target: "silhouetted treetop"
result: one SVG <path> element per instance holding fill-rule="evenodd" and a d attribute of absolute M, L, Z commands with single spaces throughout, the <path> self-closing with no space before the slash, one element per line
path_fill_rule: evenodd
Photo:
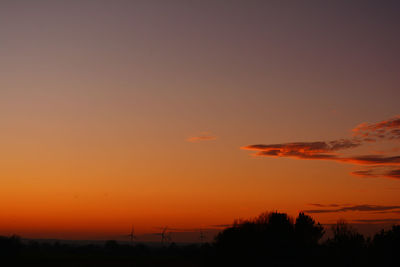
<path fill-rule="evenodd" d="M 285 213 L 273 212 L 265 212 L 252 219 L 235 221 L 232 227 L 226 229 L 217 235 L 215 242 L 216 247 L 221 255 L 230 255 L 234 254 L 233 258 L 240 259 L 246 259 L 250 258 L 255 259 L 267 255 L 272 261 L 279 261 L 283 258 L 294 260 L 294 257 L 300 256 L 306 249 L 311 249 L 317 245 L 324 232 L 323 227 L 309 216 L 301 212 L 295 220 Z"/>
<path fill-rule="evenodd" d="M 300 212 L 297 218 L 296 217 L 295 228 L 295 232 L 297 241 L 301 244 L 306 245 L 314 245 L 318 244 L 319 240 L 321 239 L 325 232 L 323 227 L 320 223 L 316 223 L 313 218 L 301 212 Z"/>

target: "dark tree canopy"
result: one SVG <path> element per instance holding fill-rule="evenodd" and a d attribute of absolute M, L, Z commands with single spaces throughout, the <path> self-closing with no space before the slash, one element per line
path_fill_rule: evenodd
<path fill-rule="evenodd" d="M 310 216 L 300 213 L 295 220 L 285 213 L 273 212 L 266 212 L 253 219 L 247 220 L 236 221 L 233 226 L 222 231 L 216 238 L 216 246 L 221 254 L 227 253 L 228 254 L 234 253 L 236 259 L 247 258 L 257 259 L 259 257 L 267 255 L 273 261 L 277 260 L 300 257 L 304 253 L 305 249 L 312 250 L 316 247 L 324 232 L 323 227 L 315 222 Z"/>
<path fill-rule="evenodd" d="M 299 244 L 308 246 L 312 245 L 316 245 L 325 233 L 324 229 L 320 223 L 316 223 L 313 218 L 301 212 L 300 212 L 297 218 L 296 217 L 295 228 L 296 239 L 299 243 Z"/>
<path fill-rule="evenodd" d="M 331 227 L 331 235 L 323 241 L 324 228 L 310 216 L 300 212 L 296 218 L 292 218 L 285 213 L 273 212 L 265 212 L 252 219 L 235 221 L 232 227 L 228 227 L 218 234 L 213 244 L 173 244 L 169 246 L 149 247 L 143 244 L 129 244 L 111 240 L 105 242 L 101 245 L 97 244 L 79 245 L 65 244 L 57 242 L 49 243 L 23 239 L 17 236 L 4 237 L 0 236 L 0 266 L 97 266 L 175 266 L 274 266 L 286 267 L 293 266 L 326 266 L 330 267 L 343 266 L 400 266 L 398 254 L 400 250 L 400 226 L 396 225 L 389 229 L 383 229 L 372 238 L 367 239 L 349 224 L 344 221 L 339 221 Z"/>

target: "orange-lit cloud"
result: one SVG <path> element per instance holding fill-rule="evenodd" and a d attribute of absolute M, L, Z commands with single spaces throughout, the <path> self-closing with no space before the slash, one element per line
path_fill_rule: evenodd
<path fill-rule="evenodd" d="M 358 165 L 373 165 L 367 170 L 361 170 L 352 172 L 353 175 L 367 177 L 385 177 L 389 178 L 400 179 L 400 169 L 395 166 L 400 166 L 400 156 L 378 155 L 345 156 L 343 153 L 338 153 L 339 150 L 352 149 L 360 146 L 366 142 L 375 142 L 381 140 L 400 140 L 400 115 L 394 118 L 373 124 L 364 123 L 353 129 L 354 137 L 351 139 L 342 139 L 326 142 L 327 141 L 309 142 L 301 142 L 274 144 L 261 144 L 245 146 L 241 149 L 256 151 L 255 156 L 266 157 L 286 157 L 298 159 L 321 160 L 329 160 Z M 385 171 L 377 168 L 385 166 Z"/>
<path fill-rule="evenodd" d="M 216 136 L 211 134 L 208 132 L 204 132 L 200 134 L 200 135 L 187 138 L 186 141 L 191 142 L 210 141 L 218 139 L 217 138 Z"/>
<path fill-rule="evenodd" d="M 318 207 L 339 207 L 342 205 L 338 204 L 323 204 L 315 203 L 311 203 L 307 205 Z"/>
<path fill-rule="evenodd" d="M 305 142 L 287 143 L 281 144 L 263 145 L 261 144 L 257 145 L 253 145 L 242 147 L 242 149 L 251 150 L 257 151 L 255 155 L 259 156 L 292 157 L 302 159 L 317 159 L 338 160 L 339 158 L 335 151 L 357 147 L 361 144 L 357 141 L 343 139 L 327 142 Z"/>
<path fill-rule="evenodd" d="M 353 222 L 366 223 L 396 223 L 400 221 L 400 218 L 387 218 L 383 219 L 360 219 L 352 220 Z"/>
<path fill-rule="evenodd" d="M 371 205 L 366 204 L 362 205 L 350 205 L 344 206 L 338 205 L 338 207 L 337 208 L 327 209 L 320 209 L 304 210 L 304 212 L 313 214 L 318 213 L 331 213 L 344 212 L 353 211 L 366 212 L 385 211 L 394 212 L 399 211 L 400 207 L 395 205 L 390 206 L 376 205 Z M 320 205 L 323 207 L 328 207 L 325 205 Z"/>
<path fill-rule="evenodd" d="M 381 168 L 375 167 L 376 168 L 372 168 L 364 170 L 360 170 L 352 172 L 353 175 L 364 177 L 385 177 L 397 179 L 400 179 L 400 168 L 388 168 L 390 169 L 385 168 Z"/>
<path fill-rule="evenodd" d="M 332 152 L 336 150 L 331 148 L 332 147 L 327 146 L 325 142 L 316 142 L 312 143 L 293 143 L 269 145 L 254 145 L 243 147 L 241 149 L 250 150 L 256 150 L 255 156 L 290 157 L 300 159 L 308 159 L 331 160 L 360 165 L 400 165 L 400 156 L 387 157 L 380 155 L 365 155 L 349 157 L 344 157 Z M 353 147 L 356 147 L 355 143 Z"/>
<path fill-rule="evenodd" d="M 400 156 L 387 157 L 379 155 L 362 155 L 364 156 L 359 156 L 343 158 L 337 158 L 338 161 L 354 164 L 363 165 L 369 165 L 390 166 L 395 166 L 400 165 Z"/>
<path fill-rule="evenodd" d="M 361 137 L 366 141 L 376 141 L 380 139 L 395 140 L 400 140 L 400 114 L 391 119 L 372 124 L 367 123 L 363 123 L 359 125 L 352 130 L 354 136 Z"/>

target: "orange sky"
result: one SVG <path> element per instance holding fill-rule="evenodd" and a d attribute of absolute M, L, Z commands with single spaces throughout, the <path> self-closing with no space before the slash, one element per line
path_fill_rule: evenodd
<path fill-rule="evenodd" d="M 365 3 L 362 7 L 340 3 L 293 5 L 238 1 L 228 3 L 172 1 L 168 4 L 162 1 L 101 1 L 29 2 L 2 1 L 0 5 L 0 29 L 4 43 L 0 48 L 0 121 L 1 128 L 0 153 L 0 235 L 16 234 L 37 238 L 104 239 L 128 233 L 133 223 L 138 234 L 157 232 L 163 226 L 192 229 L 230 223 L 236 218 L 253 217 L 264 211 L 277 210 L 294 216 L 302 210 L 350 208 L 344 211 L 311 213 L 321 223 L 331 223 L 340 218 L 350 220 L 400 220 L 400 179 L 384 176 L 391 171 L 398 176 L 398 161 L 385 166 L 351 164 L 357 156 L 397 157 L 400 149 L 398 126 L 384 128 L 388 136 L 381 139 L 372 127 L 380 122 L 395 120 L 399 114 L 400 54 L 398 5 Z M 336 141 L 342 139 L 363 143 L 355 147 L 339 150 L 325 147 L 314 150 L 294 150 L 286 144 Z M 279 155 L 258 157 L 244 148 L 256 145 L 273 146 L 269 151 L 284 146 Z M 375 142 L 362 140 L 351 131 L 362 123 L 370 123 L 362 129 L 376 138 Z M 321 153 L 349 160 L 326 160 L 303 158 Z"/>

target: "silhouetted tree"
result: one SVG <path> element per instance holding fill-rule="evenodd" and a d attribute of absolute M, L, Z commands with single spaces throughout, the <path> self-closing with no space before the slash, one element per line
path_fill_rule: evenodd
<path fill-rule="evenodd" d="M 315 222 L 310 216 L 300 213 L 296 222 L 285 213 L 274 212 L 270 213 L 266 212 L 251 220 L 236 221 L 232 227 L 226 229 L 217 235 L 215 243 L 219 255 L 229 255 L 229 257 L 250 259 L 259 259 L 267 256 L 270 261 L 280 264 L 286 261 L 294 262 L 297 257 L 305 258 L 301 254 L 305 253 L 305 249 L 313 245 L 317 245 L 319 240 L 323 234 L 323 227 Z"/>
<path fill-rule="evenodd" d="M 391 264 L 399 266 L 400 264 L 399 251 L 400 253 L 400 225 L 395 225 L 389 230 L 382 230 L 374 236 L 370 249 L 373 259 L 376 263 L 383 264 L 387 266 Z"/>
<path fill-rule="evenodd" d="M 313 246 L 317 245 L 319 241 L 325 233 L 324 229 L 320 223 L 316 223 L 313 218 L 301 212 L 300 212 L 297 218 L 296 219 L 295 226 L 295 230 L 296 240 L 299 245 L 306 246 Z"/>
<path fill-rule="evenodd" d="M 339 220 L 336 224 L 332 226 L 333 238 L 330 242 L 335 245 L 338 245 L 344 247 L 356 247 L 363 246 L 365 240 L 362 234 L 358 233 L 356 230 L 343 220 Z"/>
<path fill-rule="evenodd" d="M 329 249 L 331 254 L 331 258 L 338 264 L 342 266 L 354 266 L 363 262 L 362 255 L 366 248 L 366 244 L 364 236 L 356 231 L 356 230 L 343 220 L 339 220 L 331 229 L 334 236 L 330 239 L 328 239 L 326 243 Z"/>

